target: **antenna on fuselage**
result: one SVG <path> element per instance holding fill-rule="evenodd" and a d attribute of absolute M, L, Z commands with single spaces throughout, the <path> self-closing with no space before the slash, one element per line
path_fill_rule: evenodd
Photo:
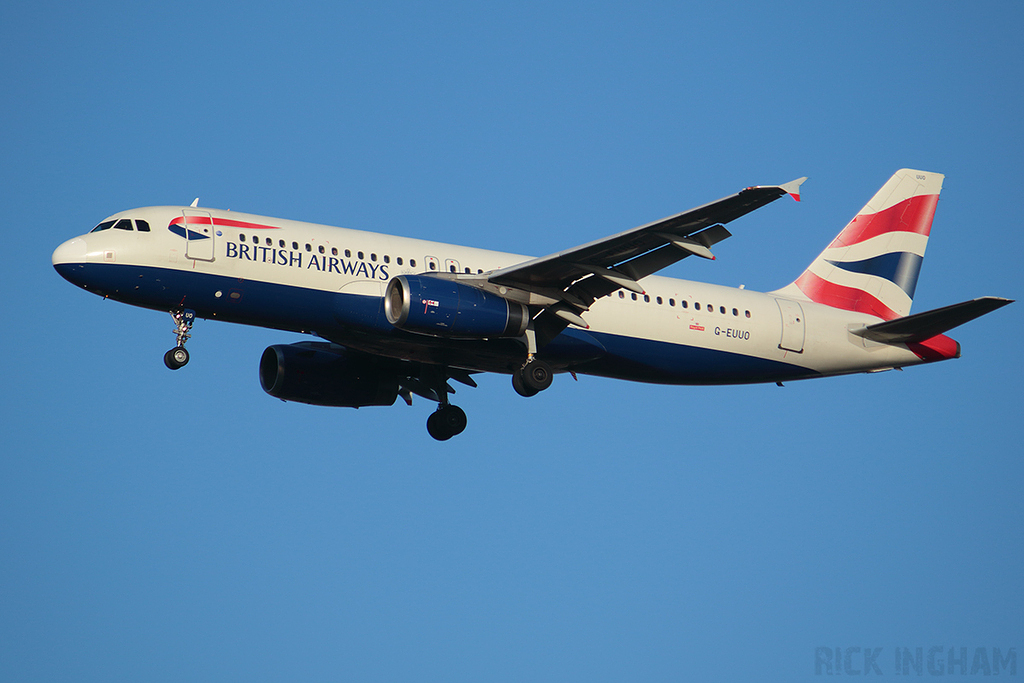
<path fill-rule="evenodd" d="M 194 208 L 198 206 L 199 199 L 197 196 L 192 203 L 189 205 Z"/>

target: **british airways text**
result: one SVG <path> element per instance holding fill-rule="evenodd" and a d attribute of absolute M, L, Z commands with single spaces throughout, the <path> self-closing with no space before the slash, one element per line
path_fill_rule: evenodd
<path fill-rule="evenodd" d="M 322 272 L 342 274 L 384 281 L 389 280 L 386 264 L 367 263 L 363 261 L 354 261 L 332 256 L 313 254 L 306 254 L 292 250 L 237 243 L 227 241 L 225 257 L 272 264 L 295 268 L 314 269 Z"/>

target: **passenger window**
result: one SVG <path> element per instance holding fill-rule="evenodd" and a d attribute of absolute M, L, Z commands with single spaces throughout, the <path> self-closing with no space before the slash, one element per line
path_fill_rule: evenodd
<path fill-rule="evenodd" d="M 272 246 L 273 243 L 271 237 L 270 239 L 269 237 L 265 239 L 265 244 L 268 246 Z"/>
<path fill-rule="evenodd" d="M 724 315 L 725 313 L 726 315 L 726 307 L 722 306 L 720 306 L 720 313 Z"/>
<path fill-rule="evenodd" d="M 363 260 L 364 258 L 364 254 L 362 251 L 358 251 L 360 252 L 357 252 L 357 257 L 359 260 Z"/>
<path fill-rule="evenodd" d="M 351 258 L 351 251 L 348 249 L 347 248 L 344 252 L 346 258 Z"/>
<path fill-rule="evenodd" d="M 632 292 L 631 297 L 633 301 L 637 301 L 638 299 L 637 294 Z"/>
<path fill-rule="evenodd" d="M 701 306 L 699 302 L 695 302 L 694 306 L 695 310 L 701 310 Z"/>
<path fill-rule="evenodd" d="M 311 252 L 312 250 L 312 248 L 310 244 L 308 243 L 305 244 L 305 249 L 307 252 Z"/>
<path fill-rule="evenodd" d="M 644 294 L 643 297 L 645 302 L 649 303 L 650 301 L 650 296 L 646 294 Z"/>
<path fill-rule="evenodd" d="M 136 229 L 141 232 L 150 232 L 150 227 L 147 221 L 143 220 L 136 219 L 135 224 L 136 222 Z"/>
<path fill-rule="evenodd" d="M 324 254 L 325 252 L 325 247 L 322 245 L 320 245 L 318 251 L 319 249 L 319 253 Z"/>
<path fill-rule="evenodd" d="M 294 250 L 298 250 L 299 248 L 298 243 L 293 241 L 292 244 L 292 249 Z"/>
<path fill-rule="evenodd" d="M 416 263 L 415 259 L 410 259 L 410 267 L 416 268 Z"/>
<path fill-rule="evenodd" d="M 403 261 L 402 257 L 397 257 L 396 260 L 397 265 L 401 266 L 402 264 L 403 266 Z"/>
<path fill-rule="evenodd" d="M 735 308 L 733 308 L 732 311 L 732 315 L 734 316 L 738 316 L 738 310 Z"/>
<path fill-rule="evenodd" d="M 669 305 L 672 307 L 676 306 L 675 305 L 675 300 L 672 298 L 670 298 L 669 301 Z"/>
<path fill-rule="evenodd" d="M 451 274 L 456 272 L 456 268 L 454 264 L 453 264 L 449 266 Z"/>
<path fill-rule="evenodd" d="M 661 298 L 659 295 L 656 299 L 657 304 L 661 305 L 663 302 L 662 296 Z"/>
<path fill-rule="evenodd" d="M 377 258 L 377 256 L 375 253 L 371 253 L 370 256 L 370 260 L 374 262 L 376 262 Z"/>
<path fill-rule="evenodd" d="M 467 267 L 464 269 L 466 274 L 471 274 L 472 271 L 471 270 L 469 267 Z"/>
<path fill-rule="evenodd" d="M 109 229 L 114 225 L 115 221 L 107 221 L 101 223 L 94 228 L 91 232 L 97 232 Z"/>
<path fill-rule="evenodd" d="M 337 256 L 338 254 L 338 250 L 336 247 L 332 247 L 332 256 Z"/>
<path fill-rule="evenodd" d="M 749 310 L 745 311 L 745 316 L 748 318 L 752 317 L 751 316 L 751 314 Z"/>
<path fill-rule="evenodd" d="M 243 234 L 239 234 L 239 241 L 241 242 L 245 242 L 246 240 L 246 236 Z"/>
<path fill-rule="evenodd" d="M 286 247 L 286 244 L 284 240 L 279 240 L 279 247 L 283 249 L 284 248 Z"/>
<path fill-rule="evenodd" d="M 482 274 L 483 272 L 483 270 L 482 269 L 478 269 L 477 272 L 477 274 Z"/>
<path fill-rule="evenodd" d="M 383 262 L 386 264 L 390 263 L 390 258 L 388 255 L 384 255 L 383 258 Z"/>
<path fill-rule="evenodd" d="M 624 299 L 624 292 L 620 290 L 619 289 L 618 295 L 620 299 Z"/>
<path fill-rule="evenodd" d="M 686 309 L 684 308 L 688 308 L 688 302 L 685 300 L 681 300 L 680 303 L 680 307 Z"/>
<path fill-rule="evenodd" d="M 436 265 L 432 260 L 429 265 L 431 271 L 436 269 Z"/>
<path fill-rule="evenodd" d="M 132 221 L 129 219 L 120 219 L 114 226 L 115 230 L 116 229 L 131 231 L 133 230 Z"/>

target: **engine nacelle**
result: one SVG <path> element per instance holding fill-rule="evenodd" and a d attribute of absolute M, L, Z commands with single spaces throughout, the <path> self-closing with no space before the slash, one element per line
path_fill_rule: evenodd
<path fill-rule="evenodd" d="M 517 337 L 525 332 L 529 319 L 529 311 L 526 306 L 456 281 L 429 276 L 401 275 L 392 279 L 386 289 L 384 305 L 387 320 L 396 327 L 406 331 L 440 337 L 476 339 L 499 337 Z"/>
<path fill-rule="evenodd" d="M 262 388 L 270 395 L 283 400 L 326 406 L 342 407 L 389 406 L 395 402 L 399 390 L 397 374 L 380 368 L 372 361 L 337 346 L 322 342 L 301 342 L 296 344 L 269 346 L 260 359 L 259 375 Z"/>

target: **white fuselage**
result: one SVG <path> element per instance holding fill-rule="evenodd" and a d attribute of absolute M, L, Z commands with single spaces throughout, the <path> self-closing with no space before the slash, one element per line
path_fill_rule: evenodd
<path fill-rule="evenodd" d="M 123 212 L 106 220 L 131 219 L 148 223 L 149 232 L 109 228 L 70 240 L 56 250 L 53 262 L 65 277 L 90 291 L 131 304 L 167 311 L 183 304 L 201 317 L 312 333 L 344 345 L 391 357 L 436 361 L 470 370 L 507 371 L 526 347 L 517 340 L 442 340 L 393 329 L 382 317 L 382 297 L 388 281 L 395 276 L 429 273 L 479 274 L 527 261 L 526 256 L 213 209 L 151 207 Z M 773 381 L 886 369 L 925 362 L 905 346 L 875 343 L 850 333 L 881 318 L 772 294 L 651 275 L 641 281 L 646 295 L 620 290 L 593 303 L 584 316 L 591 329 L 567 328 L 549 348 L 553 368 L 658 383 L 703 384 Z M 182 215 L 207 222 L 189 223 Z M 198 234 L 204 224 L 209 234 Z"/>

